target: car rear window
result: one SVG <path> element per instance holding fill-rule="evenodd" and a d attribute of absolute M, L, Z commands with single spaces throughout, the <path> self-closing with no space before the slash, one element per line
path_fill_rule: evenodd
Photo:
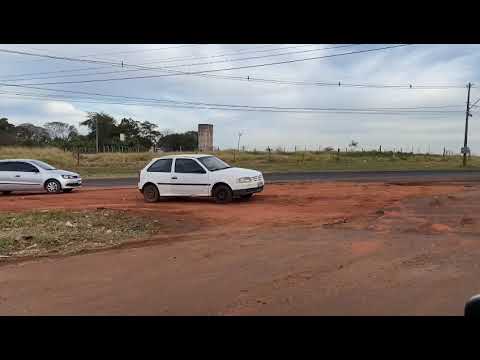
<path fill-rule="evenodd" d="M 158 160 L 148 168 L 147 172 L 171 172 L 172 164 L 172 159 L 161 159 L 159 160 Z"/>

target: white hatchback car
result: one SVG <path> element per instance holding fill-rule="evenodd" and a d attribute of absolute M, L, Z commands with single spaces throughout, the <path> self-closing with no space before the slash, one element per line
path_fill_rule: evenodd
<path fill-rule="evenodd" d="M 217 203 L 228 203 L 234 198 L 248 199 L 255 193 L 261 192 L 264 187 L 264 180 L 261 172 L 254 170 L 231 167 L 225 162 L 214 156 L 202 154 L 196 155 L 179 155 L 167 156 L 153 159 L 139 174 L 138 188 L 143 194 L 146 202 L 157 202 L 161 196 L 188 196 L 213 197 Z"/>

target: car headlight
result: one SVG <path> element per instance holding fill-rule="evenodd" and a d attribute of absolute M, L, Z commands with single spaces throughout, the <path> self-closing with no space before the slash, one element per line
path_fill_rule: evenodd
<path fill-rule="evenodd" d="M 62 175 L 62 178 L 67 179 L 73 179 L 76 177 L 72 175 Z"/>
<path fill-rule="evenodd" d="M 243 178 L 239 178 L 238 181 L 240 183 L 247 183 L 252 181 L 253 180 L 249 177 L 241 177 Z"/>

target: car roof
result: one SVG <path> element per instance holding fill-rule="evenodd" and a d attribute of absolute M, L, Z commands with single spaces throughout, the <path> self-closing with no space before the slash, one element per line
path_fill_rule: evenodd
<path fill-rule="evenodd" d="M 0 159 L 0 162 L 15 161 L 28 162 L 37 161 L 39 160 L 27 159 Z"/>
<path fill-rule="evenodd" d="M 153 159 L 155 160 L 164 159 L 186 158 L 199 158 L 209 156 L 213 156 L 215 155 L 205 154 L 178 154 L 174 155 L 169 155 L 157 158 Z"/>

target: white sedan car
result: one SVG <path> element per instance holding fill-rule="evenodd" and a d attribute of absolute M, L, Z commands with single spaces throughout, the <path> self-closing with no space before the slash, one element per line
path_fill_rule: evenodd
<path fill-rule="evenodd" d="M 81 186 L 82 180 L 79 174 L 63 170 L 60 170 L 44 162 L 38 160 L 24 159 L 12 159 L 8 160 L 0 160 L 0 193 L 8 194 L 14 191 L 44 191 L 51 193 L 69 192 Z"/>
<path fill-rule="evenodd" d="M 186 196 L 213 197 L 217 203 L 226 203 L 235 198 L 249 199 L 254 193 L 261 192 L 264 187 L 264 180 L 261 172 L 254 170 L 231 167 L 225 162 L 214 156 L 202 154 L 194 155 L 179 155 L 167 156 L 153 159 L 139 174 L 138 188 L 143 194 L 146 202 L 157 202 L 161 196 Z"/>

